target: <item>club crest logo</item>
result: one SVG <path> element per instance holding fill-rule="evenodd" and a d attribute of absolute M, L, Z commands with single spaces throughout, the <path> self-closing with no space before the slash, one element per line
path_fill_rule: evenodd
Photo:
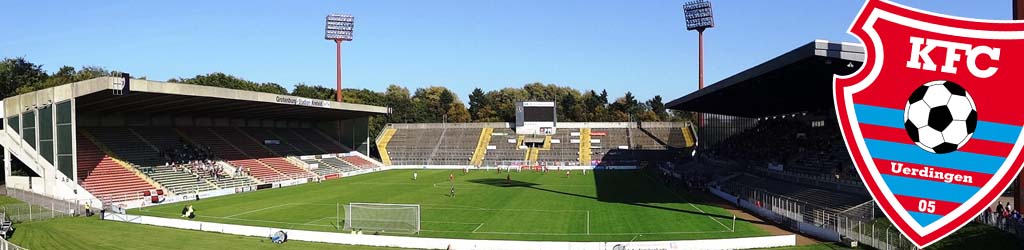
<path fill-rule="evenodd" d="M 1008 186 L 1021 169 L 1024 119 L 1021 96 L 1024 88 L 1024 22 L 980 20 L 960 18 L 925 12 L 882 0 L 868 0 L 848 31 L 865 43 L 865 62 L 859 71 L 849 76 L 836 76 L 834 80 L 834 98 L 843 136 L 857 170 L 874 199 L 897 228 L 919 247 L 925 247 L 954 232 L 984 211 Z"/>

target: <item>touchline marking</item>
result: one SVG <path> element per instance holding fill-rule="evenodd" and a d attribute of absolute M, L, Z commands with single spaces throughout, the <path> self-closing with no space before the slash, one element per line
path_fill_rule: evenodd
<path fill-rule="evenodd" d="M 531 232 L 497 232 L 475 231 L 434 230 L 422 229 L 419 231 L 427 232 L 450 233 L 492 234 L 505 235 L 534 235 L 557 236 L 584 236 L 588 235 L 605 236 L 635 235 L 639 234 L 660 235 L 683 234 L 697 234 L 724 233 L 732 232 L 727 230 L 719 231 L 685 231 L 663 232 L 642 232 L 620 233 L 553 233 Z M 296 226 L 308 226 L 333 228 L 336 226 L 330 225 L 304 224 L 289 222 L 262 220 L 234 218 L 211 216 L 197 216 L 197 218 L 209 218 L 225 220 L 254 222 L 273 223 Z M 173 213 L 150 211 L 146 211 L 142 214 L 156 214 L 177 215 L 179 214 Z M 446 222 L 440 221 L 429 221 L 433 223 L 474 224 L 478 224 L 482 225 L 483 223 Z M 162 217 L 165 218 L 174 218 L 172 217 Z M 334 218 L 332 217 L 324 217 L 327 218 Z"/>
<path fill-rule="evenodd" d="M 421 223 L 426 223 L 445 224 L 459 224 L 474 225 L 481 224 L 483 223 L 464 222 L 457 222 L 439 221 L 421 221 Z"/>
<path fill-rule="evenodd" d="M 474 233 L 478 231 L 476 230 L 479 230 L 484 224 L 485 223 L 481 223 L 471 232 Z"/>
<path fill-rule="evenodd" d="M 654 232 L 632 233 L 593 233 L 589 234 L 585 233 L 551 233 L 529 232 L 498 232 L 476 231 L 469 232 L 465 231 L 441 230 L 434 230 L 422 229 L 419 231 L 427 232 L 450 233 L 459 233 L 482 234 L 492 234 L 515 235 L 534 235 L 557 236 L 585 236 L 589 235 L 602 236 L 614 236 L 627 235 L 648 234 L 652 235 L 669 234 L 698 234 L 721 233 L 730 232 L 728 231 L 692 231 L 670 232 Z"/>
<path fill-rule="evenodd" d="M 701 213 L 708 214 L 707 212 L 703 210 L 691 203 L 686 199 L 673 191 L 668 189 L 665 187 L 661 185 L 656 185 L 674 195 L 675 197 L 680 199 L 694 208 L 701 212 Z M 708 218 L 714 221 L 720 225 L 728 231 L 730 230 L 730 228 L 713 217 L 711 215 L 707 215 Z M 643 175 L 654 183 L 658 182 L 649 176 L 645 175 Z"/>
<path fill-rule="evenodd" d="M 590 235 L 590 212 L 588 209 L 586 219 L 586 223 L 587 235 Z"/>
<path fill-rule="evenodd" d="M 282 204 L 274 206 L 264 208 L 253 210 L 243 212 L 227 216 L 227 217 L 224 218 L 230 218 L 241 215 L 257 212 L 275 208 L 289 205 L 293 205 L 293 203 L 284 203 L 286 204 Z"/>
<path fill-rule="evenodd" d="M 211 218 L 225 220 L 246 221 L 255 222 L 274 223 L 278 223 L 288 225 L 304 225 L 308 226 L 327 227 L 335 227 L 333 226 L 326 225 L 306 224 L 302 224 L 291 222 L 274 221 L 264 220 L 247 219 L 233 218 L 224 217 L 208 216 L 195 216 L 198 218 Z M 178 215 L 174 213 L 170 213 L 151 211 L 147 211 L 143 213 L 152 213 L 161 214 Z M 168 218 L 167 216 L 162 218 Z"/>

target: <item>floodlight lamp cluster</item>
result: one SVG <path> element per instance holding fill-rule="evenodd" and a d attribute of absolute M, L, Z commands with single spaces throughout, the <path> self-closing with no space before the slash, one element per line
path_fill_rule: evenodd
<path fill-rule="evenodd" d="M 705 29 L 714 27 L 714 22 L 713 17 L 712 6 L 710 2 L 705 0 L 695 0 L 687 3 L 683 5 L 683 10 L 686 21 L 687 30 L 697 30 L 702 31 Z"/>
<path fill-rule="evenodd" d="M 345 41 L 351 41 L 353 36 L 354 20 L 353 16 L 345 14 L 331 14 L 326 17 L 325 38 L 326 40 Z"/>

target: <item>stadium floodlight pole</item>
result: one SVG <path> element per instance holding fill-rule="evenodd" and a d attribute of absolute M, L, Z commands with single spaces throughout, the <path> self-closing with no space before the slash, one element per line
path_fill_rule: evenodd
<path fill-rule="evenodd" d="M 354 18 L 352 15 L 342 14 L 331 14 L 326 17 L 325 35 L 325 39 L 334 41 L 336 43 L 337 81 L 336 98 L 338 102 L 342 102 L 342 76 L 341 53 L 341 44 L 345 41 L 351 41 L 353 36 Z"/>
<path fill-rule="evenodd" d="M 706 0 L 696 0 L 694 1 L 688 2 L 683 5 L 683 11 L 686 22 L 686 26 L 687 30 L 694 30 L 698 31 L 699 49 L 699 75 L 698 90 L 703 89 L 704 85 L 704 62 L 703 33 L 706 29 L 714 27 L 714 22 L 711 2 Z M 698 113 L 698 127 L 702 127 L 704 118 L 703 113 Z"/>

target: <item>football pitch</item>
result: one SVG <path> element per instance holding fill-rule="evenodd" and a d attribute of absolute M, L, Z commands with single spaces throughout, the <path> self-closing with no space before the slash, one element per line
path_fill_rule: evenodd
<path fill-rule="evenodd" d="M 132 210 L 128 213 L 173 218 L 178 218 L 184 205 L 193 204 L 197 215 L 195 220 L 233 224 L 322 231 L 343 232 L 337 225 L 344 217 L 344 205 L 351 202 L 413 204 L 421 205 L 421 231 L 417 234 L 387 232 L 383 234 L 425 237 L 483 239 L 577 241 L 679 240 L 763 236 L 769 234 L 746 220 L 733 220 L 733 215 L 721 208 L 670 190 L 641 171 L 608 171 L 586 172 L 574 171 L 567 178 L 564 171 L 543 173 L 529 172 L 511 172 L 511 182 L 506 181 L 507 173 L 479 170 L 464 174 L 460 171 L 436 170 L 391 170 L 328 181 L 219 197 Z M 453 185 L 456 191 L 455 198 L 448 195 Z M 449 174 L 455 175 L 455 182 L 449 182 Z M 413 172 L 418 174 L 417 180 L 412 180 Z"/>

